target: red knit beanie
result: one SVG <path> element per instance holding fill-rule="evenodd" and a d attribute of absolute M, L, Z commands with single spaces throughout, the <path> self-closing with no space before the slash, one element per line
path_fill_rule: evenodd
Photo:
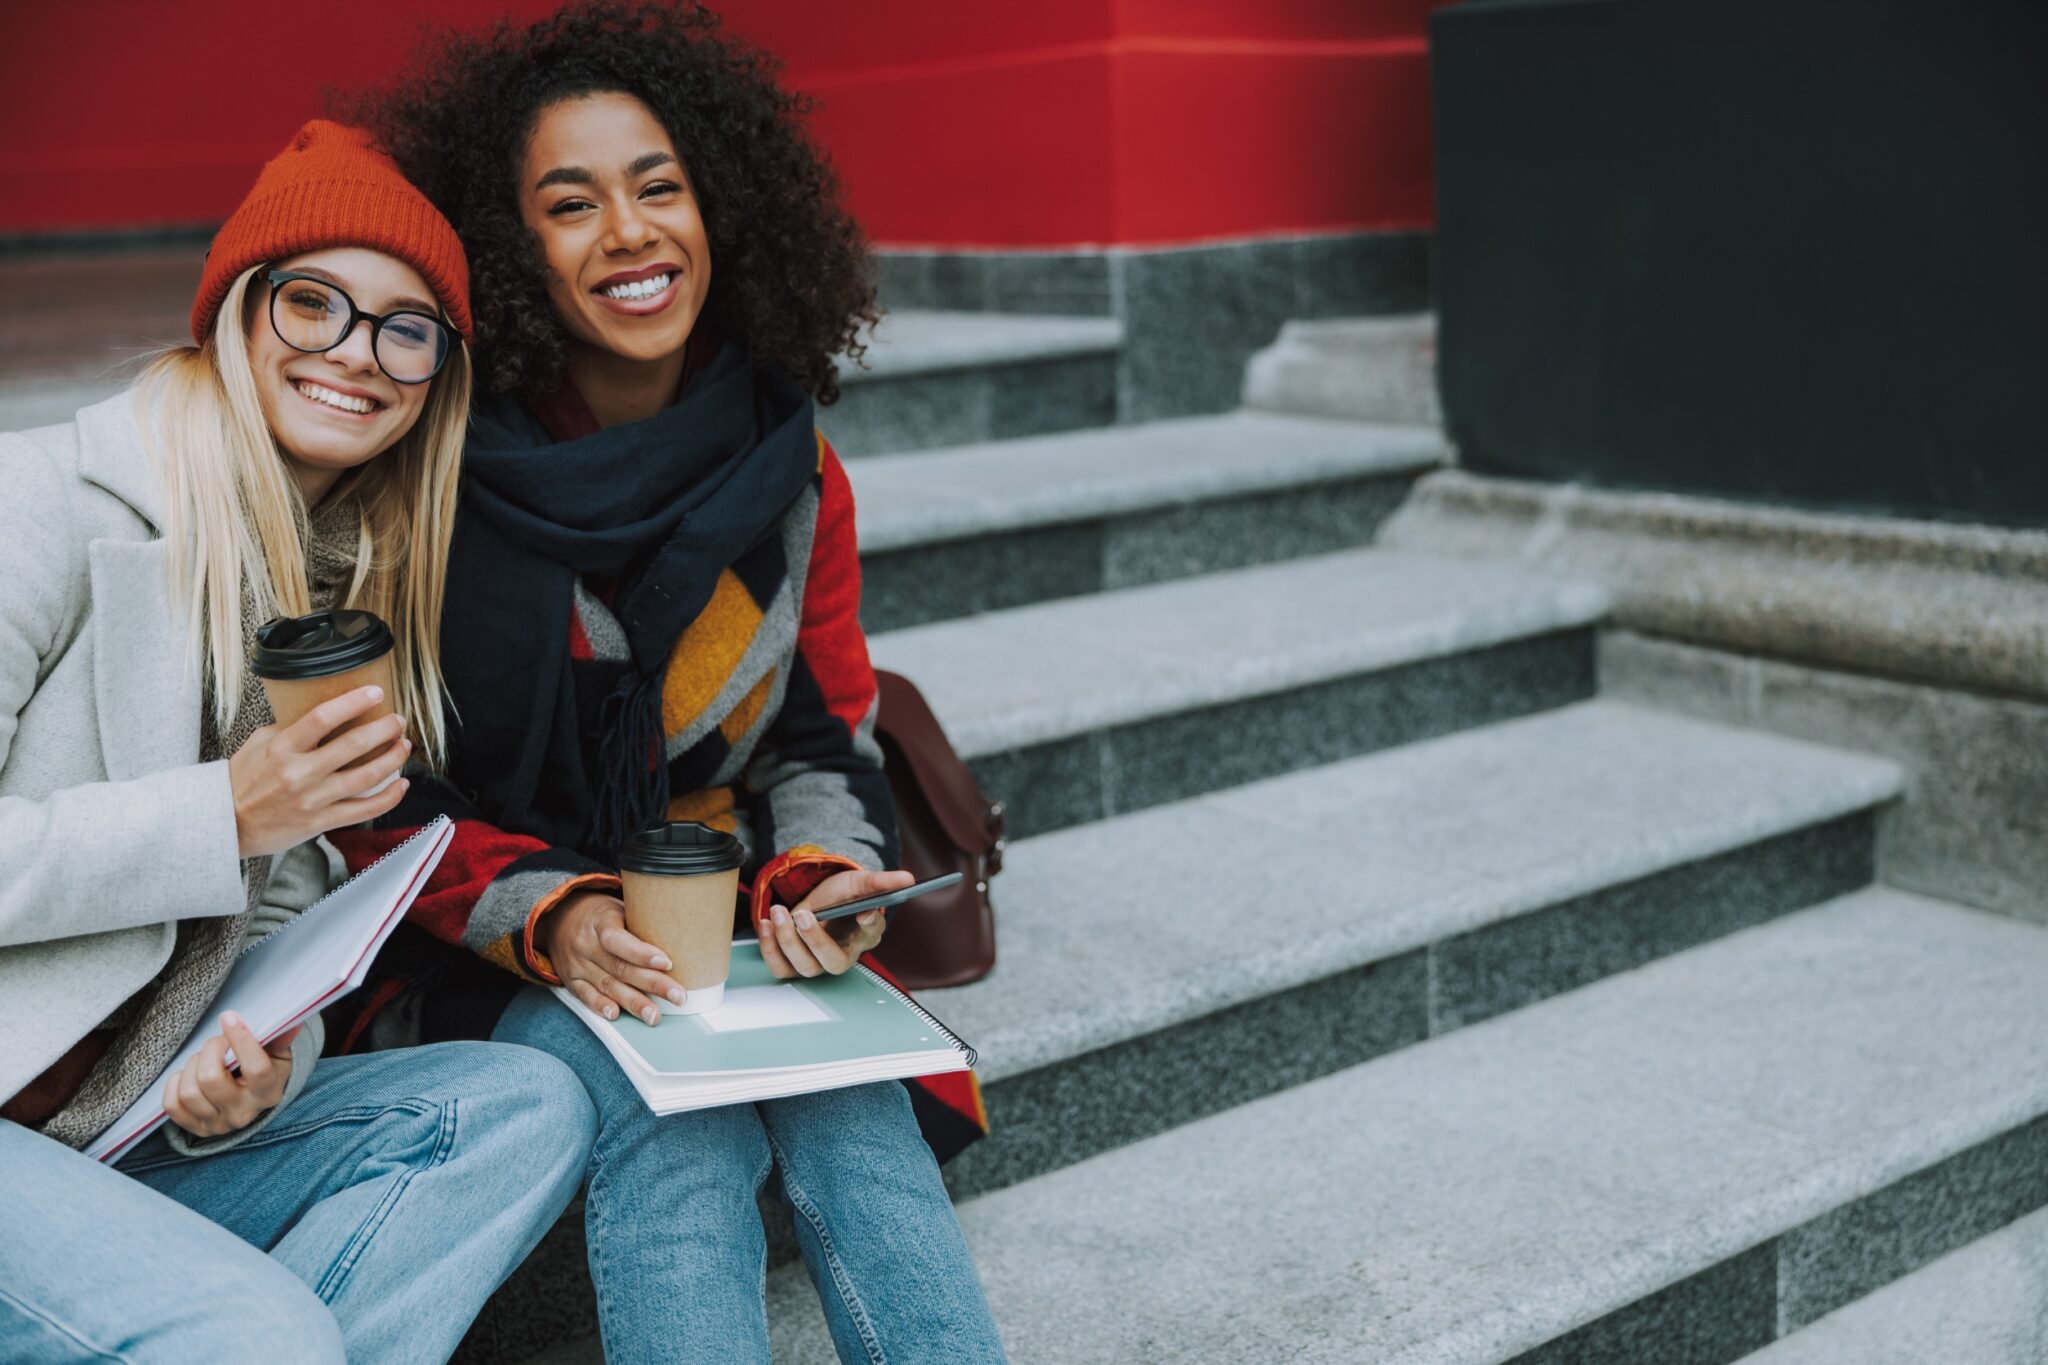
<path fill-rule="evenodd" d="M 366 247 L 387 253 L 415 267 L 430 285 L 456 330 L 467 340 L 472 336 L 466 257 L 453 227 L 364 133 L 323 119 L 306 123 L 283 152 L 264 166 L 252 190 L 212 240 L 191 317 L 193 337 L 203 344 L 235 279 L 255 265 L 313 250 L 344 246 Z"/>

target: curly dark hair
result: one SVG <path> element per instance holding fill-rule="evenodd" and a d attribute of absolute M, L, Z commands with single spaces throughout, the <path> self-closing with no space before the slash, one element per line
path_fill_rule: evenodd
<path fill-rule="evenodd" d="M 584 0 L 531 24 L 506 20 L 481 33 L 429 30 L 404 77 L 378 90 L 329 97 L 338 118 L 368 128 L 457 229 L 469 254 L 478 365 L 486 387 L 499 392 L 550 387 L 564 375 L 568 335 L 547 296 L 548 268 L 539 241 L 520 218 L 516 182 L 528 139 L 542 111 L 562 100 L 603 93 L 627 93 L 646 105 L 672 138 L 702 208 L 714 267 L 703 315 L 760 362 L 785 370 L 825 405 L 838 397 L 836 356 L 860 361 L 859 328 L 877 319 L 872 252 L 859 228 L 840 206 L 837 179 L 799 125 L 811 101 L 778 86 L 776 60 L 722 31 L 719 17 L 692 0 Z"/>

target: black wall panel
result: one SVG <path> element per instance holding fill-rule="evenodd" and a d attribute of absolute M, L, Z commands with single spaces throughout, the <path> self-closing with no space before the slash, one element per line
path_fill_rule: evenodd
<path fill-rule="evenodd" d="M 1440 375 L 1448 423 L 1469 467 L 1501 474 L 2048 527 L 2048 5 L 2023 0 L 1480 0 L 1435 11 L 1432 32 L 1439 195 L 1437 258 Z"/>

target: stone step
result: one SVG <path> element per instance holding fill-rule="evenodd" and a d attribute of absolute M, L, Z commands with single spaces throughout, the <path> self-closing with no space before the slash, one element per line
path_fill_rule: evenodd
<path fill-rule="evenodd" d="M 1607 602 L 1601 591 L 1508 567 L 1368 548 L 1006 610 L 874 635 L 869 644 L 876 664 L 913 678 L 989 794 L 1008 803 L 1012 835 L 1019 838 L 1584 699 L 1593 692 L 1592 631 Z"/>
<path fill-rule="evenodd" d="M 851 458 L 1107 425 L 1117 421 L 1117 370 L 1123 335 L 1122 324 L 1111 318 L 1040 316 L 906 310 L 887 314 L 868 337 L 867 369 L 841 364 L 841 400 L 819 412 L 819 424 L 841 454 Z"/>
<path fill-rule="evenodd" d="M 1741 1365 L 1923 1365 L 1939 1361 L 1967 1362 L 1971 1365 L 2037 1365 L 2048 1360 L 2048 1210 L 2031 1213 L 1822 1318 L 1742 1360 Z"/>
<path fill-rule="evenodd" d="M 1440 425 L 1442 420 L 1436 384 L 1435 318 L 1431 313 L 1399 317 L 1298 321 L 1285 324 L 1274 344 L 1255 354 L 1247 364 L 1243 393 L 1245 407 L 1356 420 Z"/>
<path fill-rule="evenodd" d="M 1729 1361 L 2048 1201 L 2048 930 L 1891 890 L 1871 888 L 965 1203 L 960 1214 L 1013 1359 L 1076 1362 L 1273 1360 L 1420 1365 Z M 788 1265 L 770 1277 L 777 1359 L 796 1365 L 833 1358 L 803 1269 Z M 1240 1065 L 1286 1066 L 1285 1058 L 1252 1054 Z M 1329 1025 L 1303 1019 L 1304 1047 Z"/>
<path fill-rule="evenodd" d="M 1362 546 L 1404 495 L 1414 477 L 1444 462 L 1448 452 L 1440 432 L 1424 428 L 1242 413 L 995 442 L 848 462 L 857 504 L 863 573 L 862 618 L 871 633 L 1029 603 Z"/>
<path fill-rule="evenodd" d="M 960 1195 L 1003 1186 L 1431 1036 L 1479 1021 L 1865 885 L 1873 874 L 1874 809 L 1899 792 L 1899 771 L 1882 761 L 1610 702 L 1593 702 L 1338 763 L 1016 843 L 994 888 L 999 924 L 999 967 L 983 982 L 919 997 L 978 1048 L 993 1134 L 948 1167 Z"/>

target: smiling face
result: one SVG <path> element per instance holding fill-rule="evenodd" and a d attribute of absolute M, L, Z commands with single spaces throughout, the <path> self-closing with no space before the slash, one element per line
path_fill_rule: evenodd
<path fill-rule="evenodd" d="M 249 357 L 264 418 L 312 502 L 342 474 L 382 453 L 408 432 L 421 415 L 432 383 L 398 384 L 384 373 L 374 356 L 370 323 L 361 320 L 339 345 L 320 354 L 297 350 L 281 339 L 271 322 L 271 286 L 260 277 L 249 288 L 246 327 Z M 299 271 L 325 279 L 344 291 L 361 311 L 381 315 L 398 309 L 440 315 L 429 285 L 413 267 L 391 256 L 366 248 L 331 248 L 302 254 L 275 262 L 272 269 Z M 282 285 L 289 303 L 292 284 Z"/>
<path fill-rule="evenodd" d="M 605 93 L 562 101 L 541 111 L 529 140 L 520 176 L 520 216 L 541 243 L 550 270 L 549 291 L 554 308 L 576 344 L 623 360 L 653 362 L 678 358 L 704 305 L 710 280 L 709 248 L 702 214 L 672 140 L 647 106 L 627 94 Z"/>

